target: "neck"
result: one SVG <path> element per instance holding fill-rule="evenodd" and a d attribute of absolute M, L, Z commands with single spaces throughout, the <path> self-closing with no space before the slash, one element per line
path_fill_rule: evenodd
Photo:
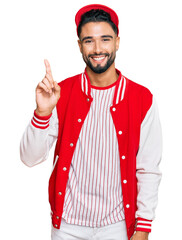
<path fill-rule="evenodd" d="M 117 81 L 118 77 L 118 75 L 115 68 L 115 64 L 113 63 L 110 67 L 110 68 L 106 69 L 108 70 L 103 73 L 99 74 L 98 74 L 94 72 L 87 66 L 86 69 L 88 75 L 90 80 L 91 85 L 99 87 L 104 87 L 108 86 L 112 84 L 116 81 Z"/>

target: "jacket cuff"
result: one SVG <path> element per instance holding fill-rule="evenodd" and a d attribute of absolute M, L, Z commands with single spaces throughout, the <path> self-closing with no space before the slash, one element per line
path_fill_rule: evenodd
<path fill-rule="evenodd" d="M 31 124 L 35 127 L 41 129 L 45 129 L 49 127 L 49 123 L 51 115 L 52 117 L 52 112 L 50 115 L 46 116 L 40 116 L 36 114 L 35 110 L 34 109 L 34 114 L 32 120 L 31 119 Z"/>
<path fill-rule="evenodd" d="M 138 231 L 151 232 L 151 230 L 152 220 L 149 220 L 141 218 L 137 218 L 137 223 L 135 231 Z"/>

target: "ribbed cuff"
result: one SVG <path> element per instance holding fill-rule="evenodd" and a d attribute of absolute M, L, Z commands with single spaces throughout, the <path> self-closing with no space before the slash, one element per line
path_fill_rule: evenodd
<path fill-rule="evenodd" d="M 31 119 L 31 124 L 35 127 L 41 129 L 45 129 L 49 127 L 49 123 L 51 115 L 52 117 L 52 112 L 50 115 L 46 116 L 40 116 L 36 114 L 35 110 L 34 109 L 34 114 L 32 120 Z"/>
<path fill-rule="evenodd" d="M 138 231 L 151 232 L 152 220 L 149 220 L 141 218 L 137 218 L 137 225 L 135 231 Z"/>

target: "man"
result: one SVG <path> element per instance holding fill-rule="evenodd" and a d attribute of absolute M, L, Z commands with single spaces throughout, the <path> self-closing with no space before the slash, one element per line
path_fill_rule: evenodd
<path fill-rule="evenodd" d="M 75 19 L 79 39 L 78 44 L 86 66 L 84 73 L 69 78 L 57 84 L 53 79 L 49 62 L 45 59 L 46 73 L 44 79 L 39 83 L 36 89 L 36 99 L 37 107 L 31 122 L 28 126 L 21 140 L 20 151 L 22 161 L 29 166 L 33 166 L 47 159 L 49 151 L 55 140 L 57 140 L 55 149 L 53 169 L 49 181 L 49 199 L 52 215 L 52 240 L 67 239 L 82 239 L 147 240 L 151 227 L 151 223 L 154 218 L 157 201 L 158 188 L 161 176 L 158 166 L 161 158 L 161 131 L 156 104 L 152 94 L 147 88 L 133 82 L 122 75 L 120 71 L 115 68 L 115 62 L 116 52 L 119 48 L 119 39 L 118 16 L 114 11 L 106 6 L 95 4 L 83 7 L 77 13 Z"/>

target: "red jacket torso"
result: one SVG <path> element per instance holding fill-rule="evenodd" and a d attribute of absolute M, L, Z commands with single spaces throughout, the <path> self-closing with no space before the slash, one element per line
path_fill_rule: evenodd
<path fill-rule="evenodd" d="M 116 94 L 114 97 L 113 104 L 110 108 L 110 112 L 114 123 L 117 135 L 120 158 L 121 180 L 124 207 L 128 238 L 132 237 L 135 227 L 135 219 L 136 205 L 137 191 L 136 168 L 136 156 L 138 151 L 140 138 L 140 128 L 143 120 L 152 103 L 152 95 L 148 89 L 126 78 L 126 86 L 123 99 L 116 104 Z M 59 83 L 61 90 L 61 96 L 57 104 L 57 110 L 59 125 L 58 139 L 56 145 L 54 159 L 58 159 L 49 181 L 49 200 L 52 212 L 52 223 L 55 228 L 60 228 L 62 214 L 67 181 L 68 180 L 69 170 L 75 148 L 82 126 L 90 108 L 93 99 L 90 95 L 86 95 L 81 88 L 81 74 L 67 79 Z M 127 184 L 122 183 L 124 179 L 127 179 Z M 81 118 L 81 122 L 77 120 Z"/>

